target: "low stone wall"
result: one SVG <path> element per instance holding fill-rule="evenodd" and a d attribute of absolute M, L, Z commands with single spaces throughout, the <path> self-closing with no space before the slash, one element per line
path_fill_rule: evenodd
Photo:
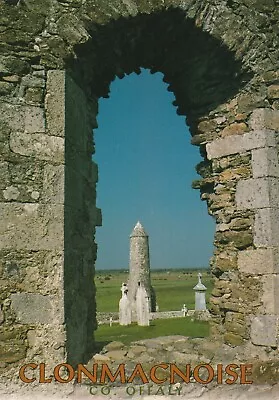
<path fill-rule="evenodd" d="M 166 311 L 164 312 L 155 312 L 151 313 L 151 320 L 158 319 L 165 319 L 172 318 L 183 317 L 183 315 L 184 315 L 182 311 Z"/>
<path fill-rule="evenodd" d="M 112 318 L 113 322 L 118 322 L 119 318 L 119 313 L 117 312 L 97 312 L 97 319 L 98 325 L 105 324 L 109 324 L 110 322 L 110 318 Z"/>
<path fill-rule="evenodd" d="M 150 314 L 151 320 L 160 319 L 164 319 L 182 317 L 184 315 L 182 311 L 166 311 L 164 312 L 154 312 Z M 109 324 L 111 317 L 113 322 L 118 322 L 118 312 L 107 312 L 109 313 L 102 312 L 98 312 L 97 315 L 97 320 L 99 325 L 104 324 Z M 192 310 L 189 310 L 187 314 L 188 317 L 188 313 Z"/>

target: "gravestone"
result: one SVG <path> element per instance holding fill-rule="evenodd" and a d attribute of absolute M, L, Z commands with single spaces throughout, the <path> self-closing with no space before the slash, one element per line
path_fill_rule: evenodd
<path fill-rule="evenodd" d="M 198 282 L 196 286 L 192 289 L 195 291 L 195 311 L 205 311 L 207 310 L 206 306 L 205 293 L 207 289 L 202 283 L 201 280 L 201 273 L 198 273 Z"/>
<path fill-rule="evenodd" d="M 124 290 L 123 292 L 122 290 L 122 296 L 119 302 L 119 324 L 123 326 L 128 325 L 130 325 L 132 320 L 132 312 L 130 302 L 127 295 L 128 294 L 128 290 Z"/>
<path fill-rule="evenodd" d="M 146 289 L 142 286 L 140 282 L 138 282 L 138 287 L 136 295 L 136 304 L 137 322 L 139 326 L 149 326 L 150 310 L 150 300 L 147 293 Z"/>

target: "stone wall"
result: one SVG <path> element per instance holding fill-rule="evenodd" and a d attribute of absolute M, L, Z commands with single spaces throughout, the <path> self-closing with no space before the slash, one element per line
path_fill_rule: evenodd
<path fill-rule="evenodd" d="M 73 363 L 89 358 L 93 348 L 93 331 L 96 325 L 93 277 L 93 264 L 96 257 L 95 226 L 100 224 L 100 212 L 95 208 L 97 168 L 90 160 L 94 149 L 90 131 L 96 127 L 98 97 L 109 95 L 109 85 L 116 75 L 121 77 L 142 67 L 162 72 L 176 98 L 177 114 L 187 115 L 193 144 L 199 146 L 203 161 L 196 167 L 202 179 L 192 185 L 201 190 L 201 199 L 207 201 L 209 213 L 216 219 L 215 250 L 211 264 L 215 282 L 211 300 L 212 336 L 234 345 L 251 342 L 258 346 L 278 347 L 278 141 L 279 123 L 278 8 L 273 1 L 175 0 L 129 1 L 101 0 L 23 0 L 19 2 L 2 0 L 0 4 L 1 34 L 0 80 L 1 186 L 1 310 L 0 315 L 1 367 L 13 377 L 23 361 L 49 359 L 55 364 L 67 358 Z"/>
<path fill-rule="evenodd" d="M 92 114 L 81 90 L 64 71 L 54 70 L 45 71 L 41 65 L 31 65 L 31 72 L 22 78 L 18 91 L 1 103 L 1 123 L 3 139 L 2 187 L 1 224 L 3 231 L 1 238 L 1 268 L 3 289 L 1 293 L 1 362 L 6 371 L 12 373 L 22 359 L 38 362 L 43 359 L 50 359 L 54 366 L 67 358 L 73 365 L 94 352 L 93 332 L 96 327 L 95 309 L 94 266 L 96 254 L 94 240 L 95 226 L 101 224 L 100 210 L 96 209 L 96 194 L 97 166 L 92 162 L 91 157 L 93 147 L 91 129 Z M 29 96 L 31 88 L 40 90 L 45 95 L 38 98 Z"/>
<path fill-rule="evenodd" d="M 6 55 L 1 57 L 1 148 L 2 161 L 1 166 L 1 304 L 2 315 L 0 331 L 1 341 L 1 361 L 6 371 L 17 366 L 20 360 L 27 359 L 35 361 L 52 354 L 54 364 L 64 358 L 64 348 L 65 344 L 63 272 L 64 254 L 64 179 L 55 172 L 64 169 L 64 130 L 57 135 L 53 135 L 46 123 L 44 107 L 44 96 L 46 88 L 46 69 L 34 60 L 31 64 L 20 58 Z"/>
<path fill-rule="evenodd" d="M 183 317 L 184 315 L 182 311 L 165 311 L 163 312 L 151 312 L 150 314 L 150 318 L 151 320 L 158 319 L 165 319 L 172 318 Z M 109 324 L 110 322 L 110 318 L 112 318 L 112 322 L 118 322 L 119 314 L 118 312 L 97 312 L 97 321 L 99 325 L 102 324 Z M 188 315 L 194 316 L 194 309 L 193 312 Z"/>

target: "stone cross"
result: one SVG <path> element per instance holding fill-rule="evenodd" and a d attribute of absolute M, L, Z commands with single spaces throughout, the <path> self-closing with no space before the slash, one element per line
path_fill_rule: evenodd
<path fill-rule="evenodd" d="M 150 312 L 150 300 L 148 296 L 147 292 L 140 282 L 138 282 L 138 287 L 136 295 L 136 304 L 137 322 L 139 326 L 149 326 Z"/>
<path fill-rule="evenodd" d="M 198 282 L 196 286 L 192 289 L 195 291 L 195 311 L 204 311 L 207 309 L 206 306 L 205 293 L 207 289 L 202 283 L 201 280 L 202 274 L 200 273 L 198 273 Z"/>
<path fill-rule="evenodd" d="M 123 286 L 123 283 L 121 288 L 122 294 L 122 296 L 119 302 L 119 324 L 123 326 L 130 325 L 132 320 L 132 314 L 131 305 L 127 295 L 128 294 L 128 290 L 122 290 Z"/>

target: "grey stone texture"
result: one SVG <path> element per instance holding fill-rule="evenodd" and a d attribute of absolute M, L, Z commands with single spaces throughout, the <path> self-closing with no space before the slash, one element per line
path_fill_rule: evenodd
<path fill-rule="evenodd" d="M 254 230 L 254 245 L 257 247 L 278 247 L 279 227 L 279 208 L 266 208 L 257 210 L 255 217 Z"/>
<path fill-rule="evenodd" d="M 17 318 L 20 323 L 27 324 L 48 324 L 54 320 L 56 316 L 54 310 L 52 306 L 52 302 L 50 296 L 43 295 L 34 293 L 17 293 L 15 294 L 11 294 L 11 308 L 15 311 Z"/>
<path fill-rule="evenodd" d="M 272 148 L 268 147 L 264 148 L 252 150 L 252 169 L 254 178 L 258 178 L 270 176 L 271 177 L 279 177 L 278 151 L 276 147 Z"/>
<path fill-rule="evenodd" d="M 239 210 L 244 209 L 260 209 L 273 207 L 277 207 L 278 203 L 277 200 L 277 196 L 279 192 L 279 179 L 272 177 L 266 177 L 264 178 L 259 178 L 243 180 L 239 181 L 236 187 L 236 203 Z"/>
<path fill-rule="evenodd" d="M 250 345 L 254 341 L 260 358 L 265 356 L 263 347 L 278 347 L 275 324 L 278 313 L 278 152 L 279 112 L 278 85 L 278 8 L 275 1 L 233 1 L 167 0 L 133 1 L 25 0 L 20 2 L 2 1 L 0 5 L 1 40 L 0 71 L 0 152 L 1 251 L 0 278 L 1 282 L 0 305 L 3 321 L 0 326 L 1 352 L 6 361 L 1 367 L 1 379 L 16 380 L 18 364 L 28 360 L 51 359 L 54 364 L 67 360 L 73 363 L 87 361 L 94 351 L 93 331 L 96 327 L 96 310 L 94 280 L 94 264 L 98 251 L 94 239 L 96 226 L 101 225 L 101 212 L 96 207 L 97 166 L 92 161 L 94 146 L 91 130 L 97 128 L 98 99 L 109 95 L 110 82 L 117 76 L 121 78 L 142 67 L 161 72 L 174 95 L 178 114 L 186 116 L 194 145 L 198 145 L 203 159 L 196 168 L 202 179 L 193 182 L 193 187 L 200 190 L 202 200 L 207 202 L 209 214 L 216 218 L 215 248 L 211 266 L 215 281 L 210 304 L 211 320 L 211 337 L 232 346 Z M 32 324 L 18 321 L 17 308 L 11 308 L 12 296 L 28 294 L 35 296 L 54 296 L 66 323 Z M 264 323 L 269 327 L 266 337 L 259 332 Z M 13 338 L 7 338 L 7 332 L 13 332 Z"/>
<path fill-rule="evenodd" d="M 266 315 L 259 315 L 252 318 L 251 331 L 251 340 L 253 344 L 260 345 L 272 346 L 276 347 L 278 344 L 277 339 L 278 333 L 278 316 Z"/>
<path fill-rule="evenodd" d="M 259 249 L 246 250 L 239 252 L 238 257 L 238 265 L 239 271 L 245 273 L 253 275 L 255 274 L 257 275 L 277 273 L 279 272 L 279 265 L 278 248 L 257 248 Z"/>
<path fill-rule="evenodd" d="M 30 134 L 15 132 L 11 133 L 10 140 L 10 147 L 12 152 L 18 154 L 25 156 L 33 157 L 37 158 L 41 160 L 51 161 L 59 163 L 64 163 L 64 142 L 62 138 L 54 137 L 38 133 Z"/>
<path fill-rule="evenodd" d="M 243 135 L 233 135 L 223 138 L 219 138 L 206 145 L 208 159 L 212 159 L 238 153 L 243 153 L 250 150 L 268 147 L 276 147 L 276 137 L 273 131 L 268 130 L 263 128 L 262 130 L 256 130 L 251 132 L 243 133 Z"/>
<path fill-rule="evenodd" d="M 65 133 L 65 111 L 65 103 L 64 98 L 61 94 L 65 89 L 65 75 L 63 71 L 51 70 L 47 74 L 47 79 L 46 88 L 47 90 L 45 98 L 45 107 L 47 119 L 47 129 L 49 134 L 55 136 L 63 137 Z"/>
<path fill-rule="evenodd" d="M 149 238 L 143 227 L 140 222 L 137 222 L 130 236 L 130 251 L 129 268 L 128 291 L 128 297 L 130 301 L 134 315 L 133 318 L 134 320 L 137 307 L 137 302 L 136 300 L 139 283 L 145 290 L 150 302 L 150 311 L 154 312 L 156 305 L 155 293 L 152 287 L 151 282 L 150 267 L 149 244 Z"/>
<path fill-rule="evenodd" d="M 263 108 L 259 108 L 255 110 L 252 112 L 249 122 L 250 127 L 254 130 L 261 129 L 270 129 L 278 133 L 279 131 L 279 110 L 277 109 Z"/>
<path fill-rule="evenodd" d="M 41 250 L 57 250 L 63 248 L 63 207 L 59 205 L 53 206 L 35 203 L 14 203 L 1 203 L 0 207 L 1 217 L 1 229 L 1 249 L 10 248 L 11 244 L 16 242 L 16 249 Z"/>

